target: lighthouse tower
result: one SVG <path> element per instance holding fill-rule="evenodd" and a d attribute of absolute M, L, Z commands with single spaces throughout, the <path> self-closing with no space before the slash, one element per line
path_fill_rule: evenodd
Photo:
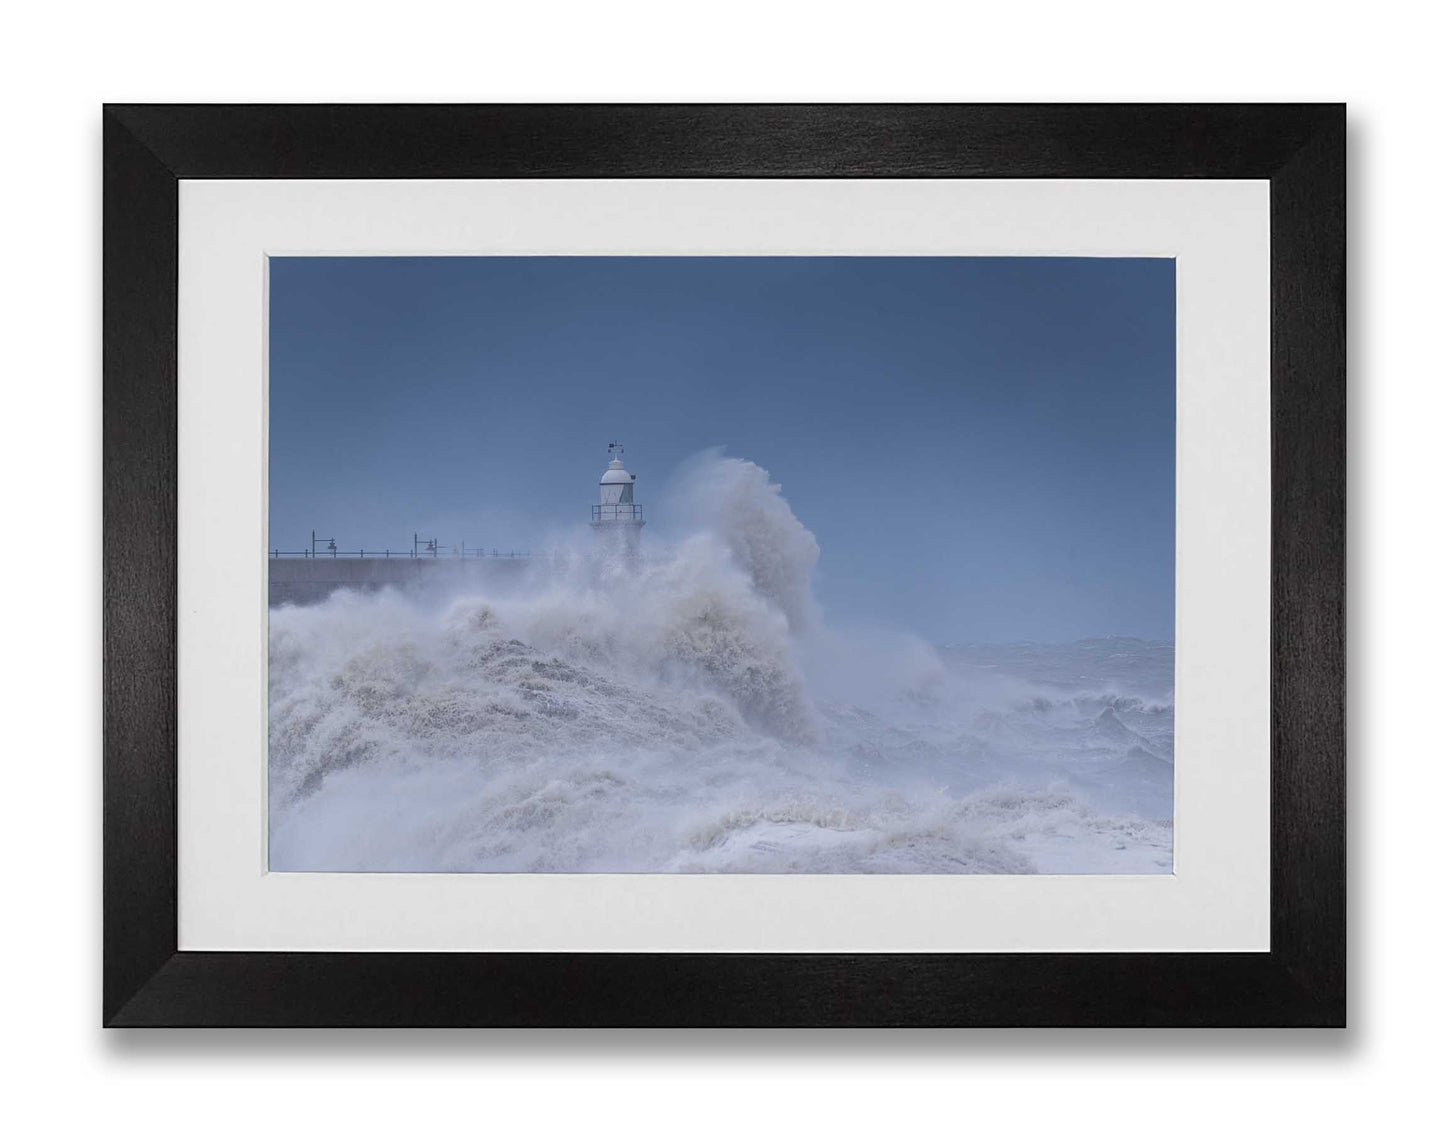
<path fill-rule="evenodd" d="M 608 448 L 611 459 L 600 481 L 600 503 L 592 507 L 592 527 L 612 544 L 629 553 L 636 552 L 643 523 L 642 505 L 635 503 L 634 490 L 636 475 L 627 472 L 621 459 L 623 445 L 610 442 Z"/>

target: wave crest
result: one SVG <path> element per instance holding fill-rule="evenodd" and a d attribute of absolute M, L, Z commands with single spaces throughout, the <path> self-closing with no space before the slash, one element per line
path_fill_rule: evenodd
<path fill-rule="evenodd" d="M 339 592 L 321 605 L 273 609 L 270 630 L 271 861 L 274 869 L 470 871 L 957 872 L 1158 871 L 1171 857 L 1172 703 L 1126 682 L 1146 665 L 1153 686 L 1163 651 L 1131 653 L 1125 675 L 1095 685 L 1074 679 L 1067 652 L 1052 654 L 1047 684 L 1035 684 L 990 652 L 942 653 L 914 638 L 852 633 L 825 625 L 811 588 L 819 547 L 763 469 L 741 459 L 712 457 L 693 464 L 684 492 L 700 527 L 677 543 L 628 559 L 577 550 L 514 572 L 469 571 L 476 586 L 445 592 Z"/>

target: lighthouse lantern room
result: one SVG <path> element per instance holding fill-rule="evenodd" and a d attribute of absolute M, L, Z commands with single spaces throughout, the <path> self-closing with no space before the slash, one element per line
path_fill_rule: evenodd
<path fill-rule="evenodd" d="M 600 533 L 619 539 L 628 550 L 635 550 L 641 529 L 644 524 L 641 505 L 635 502 L 634 492 L 636 476 L 626 470 L 621 457 L 624 451 L 622 444 L 614 442 L 608 445 L 610 460 L 607 469 L 600 479 L 600 503 L 592 507 L 592 527 Z"/>

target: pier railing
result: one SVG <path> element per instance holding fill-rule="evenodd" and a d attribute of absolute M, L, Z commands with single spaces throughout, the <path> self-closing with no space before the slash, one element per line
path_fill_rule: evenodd
<path fill-rule="evenodd" d="M 367 549 L 345 550 L 327 547 L 291 551 L 272 549 L 267 554 L 271 559 L 292 558 L 323 559 L 352 558 L 375 559 L 429 559 L 554 557 L 556 552 L 539 552 L 515 550 L 437 546 L 418 549 Z"/>
<path fill-rule="evenodd" d="M 320 536 L 312 529 L 310 548 L 294 551 L 273 548 L 266 554 L 273 559 L 289 558 L 328 559 L 346 558 L 399 559 L 524 558 L 533 556 L 534 552 L 480 547 L 467 548 L 465 540 L 456 546 L 442 546 L 436 537 L 424 537 L 414 532 L 412 549 L 338 549 L 336 537 Z"/>

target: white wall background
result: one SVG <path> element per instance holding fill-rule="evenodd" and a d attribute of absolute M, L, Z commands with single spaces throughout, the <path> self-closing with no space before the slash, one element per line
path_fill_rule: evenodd
<path fill-rule="evenodd" d="M 1437 867 L 1442 741 L 1437 702 L 1441 665 L 1439 420 L 1441 416 L 1438 47 L 1414 4 L 1040 2 L 1021 6 L 911 3 L 533 3 L 132 3 L 22 6 L 5 19 L 4 132 L 3 390 L 0 413 L 3 716 L 4 875 L 9 888 L 0 992 L 6 1105 L 18 1122 L 202 1123 L 869 1122 L 1101 1123 L 1336 1122 L 1430 1115 L 1442 988 Z M 723 1032 L 717 1033 L 109 1032 L 99 1030 L 99 106 L 102 101 L 475 100 L 1303 100 L 1351 102 L 1351 1022 L 1349 1032 Z M 37 589 L 33 553 L 53 557 Z"/>

